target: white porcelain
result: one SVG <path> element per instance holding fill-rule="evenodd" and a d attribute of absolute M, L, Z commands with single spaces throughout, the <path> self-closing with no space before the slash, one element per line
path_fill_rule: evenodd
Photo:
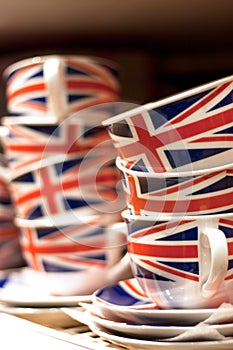
<path fill-rule="evenodd" d="M 10 276 L 5 293 L 7 298 L 9 298 L 9 292 L 15 294 L 15 282 L 19 287 L 22 294 L 26 293 L 29 286 L 34 288 L 35 292 L 42 293 L 65 296 L 72 295 L 91 295 L 95 290 L 111 283 L 116 283 L 122 278 L 126 279 L 132 277 L 132 273 L 128 254 L 126 254 L 126 227 L 125 223 L 119 220 L 119 216 L 109 215 L 100 215 L 78 216 L 71 215 L 59 217 L 51 217 L 35 220 L 27 220 L 16 218 L 15 221 L 21 232 L 20 239 L 20 243 L 25 260 L 27 261 L 28 269 L 24 269 L 21 273 Z M 43 252 L 34 254 L 34 249 L 38 244 Z M 26 287 L 26 292 L 21 288 Z M 49 250 L 45 249 L 50 246 Z"/>
<path fill-rule="evenodd" d="M 99 214 L 91 208 L 84 208 L 83 210 L 79 209 L 80 210 L 72 210 L 68 211 L 61 216 L 60 214 L 49 216 L 44 216 L 37 219 L 29 220 L 31 219 L 23 219 L 19 217 L 15 217 L 15 222 L 17 226 L 21 227 L 47 227 L 67 225 L 75 224 L 88 223 L 94 219 L 98 220 Z M 120 217 L 118 213 L 110 215 L 108 214 L 102 214 L 102 223 L 105 225 L 110 225 L 114 222 L 118 222 Z"/>
<path fill-rule="evenodd" d="M 102 213 L 114 213 L 119 212 L 125 208 L 125 203 L 124 196 L 117 190 L 120 177 L 118 171 L 115 167 L 109 165 L 107 157 L 95 154 L 92 158 L 91 156 L 83 159 L 78 158 L 67 158 L 57 162 L 57 158 L 52 160 L 55 162 L 49 164 L 48 160 L 33 164 L 33 168 L 25 173 L 18 173 L 13 176 L 9 186 L 14 204 L 16 215 L 24 219 L 38 219 L 44 216 L 58 215 L 63 216 L 68 211 L 88 209 L 92 209 Z"/>
<path fill-rule="evenodd" d="M 107 225 L 101 224 L 94 216 L 93 220 L 73 225 L 68 225 L 49 227 L 35 227 L 23 226 L 21 221 L 21 236 L 20 243 L 23 255 L 29 266 L 19 271 L 11 273 L 8 277 L 0 296 L 8 300 L 23 299 L 28 295 L 27 300 L 34 298 L 40 299 L 47 298 L 54 295 L 59 296 L 80 296 L 92 294 L 95 290 L 111 283 L 116 283 L 122 278 L 129 278 L 132 274 L 128 254 L 124 255 L 126 248 L 125 222 L 113 222 Z M 48 237 L 40 236 L 41 232 L 48 232 L 52 231 L 56 237 L 53 242 L 54 250 L 52 254 L 46 252 L 37 255 L 32 259 L 34 249 L 35 245 L 39 243 L 42 248 L 48 246 L 50 241 Z M 37 237 L 34 242 L 30 241 L 28 235 L 36 236 L 37 231 Z M 57 269 L 53 269 L 57 263 Z"/>
<path fill-rule="evenodd" d="M 123 346 L 133 350 L 188 350 L 232 350 L 233 346 L 233 339 L 231 338 L 225 340 L 207 341 L 200 341 L 180 342 L 169 342 L 161 341 L 143 340 L 114 335 L 111 332 L 103 330 L 101 327 L 94 324 L 90 322 L 89 326 L 94 333 L 103 338 L 119 346 Z"/>
<path fill-rule="evenodd" d="M 217 308 L 224 302 L 233 302 L 233 296 L 231 292 L 233 285 L 233 278 L 231 265 L 232 259 L 233 216 L 228 214 L 204 215 L 176 215 L 166 216 L 158 213 L 157 217 L 132 215 L 127 210 L 122 213 L 127 223 L 128 229 L 128 251 L 130 256 L 133 273 L 148 296 L 162 308 Z"/>
<path fill-rule="evenodd" d="M 189 171 L 184 172 L 178 171 L 159 173 L 134 170 L 123 160 L 117 157 L 116 164 L 122 175 L 123 183 L 123 188 L 128 207 L 133 214 L 138 215 L 156 215 L 159 213 L 163 214 L 188 215 L 203 215 L 220 213 L 225 212 L 233 212 L 233 205 L 232 200 L 233 188 L 232 175 L 233 163 L 227 163 L 222 167 L 207 168 L 201 171 Z"/>
<path fill-rule="evenodd" d="M 76 306 L 80 302 L 90 302 L 90 295 L 57 296 L 49 294 L 47 291 L 46 286 L 36 284 L 34 279 L 32 273 L 27 274 L 27 268 L 22 269 L 10 270 L 5 277 L 3 275 L 3 271 L 0 278 L 6 278 L 6 281 L 2 288 L 0 288 L 0 301 L 9 306 L 14 307 L 46 307 L 71 306 Z M 25 278 L 25 271 L 27 276 L 30 276 L 31 282 Z"/>
<path fill-rule="evenodd" d="M 233 75 L 190 89 L 169 97 L 134 108 L 131 110 L 114 116 L 102 122 L 107 128 L 117 150 L 119 156 L 135 165 L 143 165 L 146 169 L 151 168 L 156 172 L 164 172 L 179 169 L 180 171 L 204 169 L 226 164 L 231 162 L 233 152 L 232 147 L 232 89 Z"/>
<path fill-rule="evenodd" d="M 120 322 L 129 322 L 142 324 L 167 325 L 178 325 L 189 326 L 194 325 L 206 319 L 218 309 L 179 309 L 181 310 L 173 309 L 161 309 L 147 297 L 143 293 L 140 287 L 135 279 L 129 279 L 131 280 L 121 281 L 114 285 L 97 290 L 92 296 L 92 304 L 84 305 L 89 311 L 113 321 Z M 126 305 L 128 299 L 130 305 Z M 130 289 L 130 283 L 132 287 Z"/>
<path fill-rule="evenodd" d="M 34 57 L 18 61 L 8 66 L 3 73 L 3 76 L 6 81 L 6 101 L 7 109 L 11 115 L 22 116 L 27 115 L 41 116 L 42 119 L 51 116 L 60 121 L 64 119 L 74 112 L 83 108 L 106 102 L 117 101 L 119 97 L 119 82 L 117 76 L 118 70 L 118 66 L 109 60 L 95 57 L 76 55 L 49 55 Z"/>
<path fill-rule="evenodd" d="M 116 151 L 107 132 L 101 123 L 104 118 L 111 115 L 116 111 L 122 111 L 130 108 L 133 104 L 112 102 L 114 103 L 106 103 L 83 109 L 76 113 L 70 115 L 64 121 L 59 123 L 52 117 L 41 118 L 40 116 L 30 116 L 16 117 L 6 116 L 2 117 L 2 123 L 5 129 L 0 129 L 0 135 L 13 176 L 15 177 L 43 166 L 55 163 L 53 162 L 66 160 L 68 156 L 83 157 L 87 156 L 94 157 L 102 155 L 102 160 L 98 158 L 97 165 L 102 166 L 114 161 L 116 156 Z"/>
<path fill-rule="evenodd" d="M 169 325 L 165 326 L 155 325 L 133 324 L 121 322 L 118 322 L 102 318 L 94 314 L 89 313 L 89 317 L 95 325 L 99 326 L 106 329 L 114 334 L 123 336 L 128 337 L 133 337 L 141 340 L 146 339 L 150 340 L 168 338 L 177 336 L 187 331 L 193 330 L 193 326 L 171 326 Z M 221 334 L 225 336 L 233 336 L 233 323 L 223 324 L 210 325 L 210 328 L 216 330 Z"/>

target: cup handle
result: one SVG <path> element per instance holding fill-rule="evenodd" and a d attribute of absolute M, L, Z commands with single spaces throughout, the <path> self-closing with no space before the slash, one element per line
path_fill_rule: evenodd
<path fill-rule="evenodd" d="M 64 63 L 61 59 L 54 57 L 55 58 L 50 58 L 44 62 L 43 69 L 44 76 L 48 91 L 48 111 L 49 115 L 55 117 L 57 121 L 62 121 L 67 117 L 68 113 L 68 109 L 66 97 L 65 74 Z"/>
<path fill-rule="evenodd" d="M 203 250 L 201 252 L 202 258 L 201 256 L 202 266 L 204 263 L 204 251 L 206 246 L 209 245 L 210 255 L 210 265 L 208 268 L 207 276 L 202 277 L 202 281 L 201 292 L 203 297 L 208 298 L 212 297 L 217 291 L 223 282 L 227 272 L 228 266 L 228 250 L 227 241 L 224 233 L 220 230 L 216 228 L 205 228 L 201 233 L 200 239 Z"/>

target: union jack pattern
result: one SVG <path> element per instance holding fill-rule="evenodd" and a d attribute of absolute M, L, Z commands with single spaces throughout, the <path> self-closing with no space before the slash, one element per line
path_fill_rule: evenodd
<path fill-rule="evenodd" d="M 64 91 L 67 106 L 66 109 L 69 115 L 75 112 L 94 105 L 107 102 L 117 101 L 119 97 L 119 85 L 117 77 L 116 70 L 103 62 L 102 63 L 88 58 L 77 58 L 67 57 L 62 60 L 64 61 L 65 93 Z M 43 63 L 39 63 L 21 67 L 9 75 L 6 86 L 7 104 L 7 108 L 12 115 L 48 115 L 49 111 L 48 105 L 49 95 L 48 87 L 44 78 Z"/>
<path fill-rule="evenodd" d="M 114 148 L 109 138 L 107 131 L 102 128 L 95 130 L 95 133 L 90 134 L 91 129 L 86 131 L 82 126 L 70 118 L 59 125 L 58 124 L 44 125 L 26 125 L 12 124 L 6 125 L 9 131 L 8 135 L 3 139 L 4 143 L 5 153 L 9 163 L 10 168 L 14 174 L 21 171 L 25 172 L 25 168 L 35 163 L 39 162 L 48 157 L 59 154 L 70 155 L 86 153 L 94 148 L 98 150 L 102 144 L 109 149 L 109 156 L 115 156 Z"/>
<path fill-rule="evenodd" d="M 135 270 L 136 275 L 139 277 L 144 275 L 148 279 L 155 279 L 158 281 L 181 281 L 185 279 L 195 282 L 199 281 L 198 246 L 198 228 L 195 220 L 184 220 L 179 221 L 163 222 L 157 222 L 153 225 L 150 221 L 146 227 L 145 222 L 133 222 L 129 223 L 129 230 L 130 234 L 129 238 L 128 247 L 131 257 L 136 265 Z M 218 228 L 224 232 L 228 243 L 228 270 L 226 280 L 233 280 L 233 221 L 228 219 L 220 219 L 219 223 L 217 224 Z"/>
<path fill-rule="evenodd" d="M 119 128 L 117 127 L 118 123 L 109 126 L 109 133 L 121 158 L 129 161 L 128 166 L 136 169 L 148 171 L 148 167 L 153 170 L 162 172 L 174 169 L 182 170 L 205 169 L 207 158 L 209 167 L 213 167 L 232 162 L 233 150 L 233 104 L 232 83 L 228 82 L 211 90 L 203 92 L 187 98 L 182 101 L 174 102 L 164 106 L 149 110 L 145 110 L 132 116 L 127 116 L 119 122 Z"/>
<path fill-rule="evenodd" d="M 156 304 L 151 301 L 142 289 L 138 282 L 136 278 L 132 278 L 125 280 L 119 281 L 118 284 L 104 287 L 104 289 L 100 289 L 95 293 L 94 298 L 101 306 L 106 307 L 111 309 L 115 303 L 116 305 L 123 306 L 127 308 L 127 310 L 133 309 L 134 310 L 153 310 L 158 308 Z"/>
<path fill-rule="evenodd" d="M 233 212 L 233 169 L 228 169 L 209 173 L 196 176 L 167 178 L 165 177 L 155 177 L 138 176 L 127 173 L 127 169 L 122 174 L 124 180 L 123 185 L 124 191 L 129 208 L 132 214 L 141 215 L 152 215 L 156 213 L 164 213 L 169 214 L 173 213 L 188 214 L 208 214 L 229 212 Z"/>
<path fill-rule="evenodd" d="M 88 223 L 82 223 L 60 227 L 21 227 L 21 245 L 26 259 L 28 263 L 34 270 L 39 271 L 55 272 L 64 271 L 79 271 L 92 268 L 90 267 L 105 267 L 107 262 L 106 259 L 106 237 L 103 223 L 100 217 L 98 218 L 94 218 Z"/>
<path fill-rule="evenodd" d="M 135 277 L 131 279 L 125 280 L 119 282 L 119 286 L 116 286 L 122 288 L 121 294 L 126 293 L 126 297 L 129 298 L 129 296 L 131 297 L 134 304 L 133 308 L 141 309 L 148 308 L 147 304 L 151 305 L 149 306 L 155 308 L 156 308 L 156 305 L 152 303 L 151 302 L 148 298 L 148 297 L 142 289 Z M 140 300 L 142 300 L 143 301 L 141 305 L 140 304 Z M 136 299 L 137 303 L 135 303 Z"/>
<path fill-rule="evenodd" d="M 106 206 L 109 205 L 109 200 L 114 200 L 116 196 L 115 186 L 118 180 L 119 175 L 114 168 L 108 164 L 99 169 L 98 161 L 103 164 L 103 158 L 86 158 L 85 159 L 79 158 L 72 159 L 59 163 L 37 169 L 34 171 L 22 175 L 11 182 L 10 188 L 17 213 L 21 218 L 32 219 L 51 214 L 57 214 L 72 209 L 82 208 L 93 205 L 93 206 L 101 204 Z"/>

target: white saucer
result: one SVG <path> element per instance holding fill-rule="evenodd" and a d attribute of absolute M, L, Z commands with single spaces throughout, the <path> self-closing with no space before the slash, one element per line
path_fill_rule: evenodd
<path fill-rule="evenodd" d="M 141 292 L 140 286 L 137 284 L 135 279 L 122 281 L 117 284 L 100 289 L 93 293 L 92 299 L 94 312 L 98 315 L 107 319 L 118 322 L 136 323 L 141 324 L 175 325 L 180 324 L 178 325 L 189 326 L 194 325 L 206 319 L 218 309 L 169 309 L 164 310 L 160 309 L 144 295 Z"/>
<path fill-rule="evenodd" d="M 89 313 L 89 317 L 95 325 L 108 330 L 114 334 L 128 337 L 132 337 L 140 339 L 160 339 L 174 337 L 179 335 L 187 331 L 190 331 L 194 328 L 190 326 L 165 326 L 133 324 L 111 321 L 113 320 L 104 319 L 95 315 Z M 210 325 L 209 327 L 216 330 L 221 334 L 227 337 L 233 335 L 233 323 L 223 324 Z M 77 316 L 77 320 L 79 319 Z"/>
<path fill-rule="evenodd" d="M 128 347 L 129 349 L 140 350 L 200 350 L 233 350 L 233 338 L 228 340 L 214 341 L 200 341 L 190 342 L 168 342 L 158 341 L 144 340 L 129 338 L 121 336 L 114 335 L 109 332 L 104 330 L 99 326 L 90 321 L 89 325 L 90 329 L 96 334 L 104 339 L 105 339 L 118 345 Z"/>
<path fill-rule="evenodd" d="M 23 269 L 14 270 L 11 272 L 7 271 L 4 277 L 4 271 L 1 271 L 0 277 L 1 279 L 0 298 L 0 302 L 5 303 L 12 306 L 29 307 L 46 307 L 69 306 L 76 306 L 80 302 L 90 302 L 91 297 L 90 295 L 74 296 L 54 296 L 49 294 L 45 286 L 41 285 L 37 279 L 32 277 L 33 276 L 27 268 L 21 268 Z"/>
<path fill-rule="evenodd" d="M 9 304 L 9 305 L 25 307 L 49 307 L 70 306 L 76 306 L 79 302 L 86 301 L 90 302 L 90 296 L 54 296 L 56 297 L 48 296 L 46 297 L 44 296 L 40 298 L 35 297 L 35 299 L 32 295 L 31 298 L 27 300 L 27 297 L 23 298 L 23 296 L 19 297 L 15 296 L 16 297 L 10 296 L 8 297 L 4 294 L 3 296 L 0 292 L 0 302 L 3 302 Z"/>
<path fill-rule="evenodd" d="M 15 307 L 0 303 L 0 312 L 4 312 L 6 314 L 12 315 L 47 327 L 58 328 L 62 328 L 73 327 L 77 324 L 77 320 L 75 320 L 62 311 L 61 308 L 57 308 L 53 307 L 49 308 L 43 307 L 44 308 L 26 307 Z"/>

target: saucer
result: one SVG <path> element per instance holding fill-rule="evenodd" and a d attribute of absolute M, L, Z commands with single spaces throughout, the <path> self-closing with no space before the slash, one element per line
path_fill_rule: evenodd
<path fill-rule="evenodd" d="M 170 325 L 192 326 L 206 319 L 218 309 L 159 309 L 156 304 L 152 302 L 143 294 L 139 285 L 135 279 L 128 280 L 122 281 L 114 285 L 105 287 L 96 291 L 92 296 L 92 304 L 90 308 L 93 306 L 95 314 L 110 320 L 118 322 L 137 323 L 139 324 Z"/>
<path fill-rule="evenodd" d="M 0 279 L 0 302 L 5 303 L 12 306 L 29 307 L 47 307 L 70 306 L 76 306 L 80 302 L 90 302 L 91 296 L 87 295 L 79 296 L 54 296 L 48 293 L 46 287 L 40 284 L 39 285 L 35 275 L 34 279 L 31 270 L 26 267 L 15 270 L 5 272 L 1 270 Z"/>
<path fill-rule="evenodd" d="M 16 307 L 6 304 L 0 303 L 0 312 L 14 316 L 39 324 L 43 325 L 47 327 L 57 328 L 61 328 L 74 327 L 78 323 L 68 315 L 61 310 L 61 308 L 51 307 L 48 308 L 44 307 L 40 308 L 32 307 Z"/>
<path fill-rule="evenodd" d="M 102 327 L 98 326 L 92 322 L 89 322 L 89 326 L 92 331 L 97 335 L 108 341 L 121 346 L 128 347 L 129 349 L 140 350 L 188 350 L 232 350 L 233 346 L 233 338 L 228 340 L 208 341 L 200 341 L 180 342 L 155 341 L 149 340 L 143 340 L 131 338 L 115 335 L 103 329 Z"/>
<path fill-rule="evenodd" d="M 169 338 L 177 336 L 187 331 L 190 331 L 194 328 L 190 326 L 165 326 L 136 324 L 132 324 L 121 322 L 117 322 L 99 317 L 96 315 L 94 315 L 89 312 L 89 317 L 95 325 L 107 330 L 114 334 L 129 337 L 137 338 L 142 340 L 145 339 L 151 340 L 152 339 L 158 339 Z M 227 337 L 233 335 L 233 323 L 223 324 L 209 325 L 209 327 L 216 330 L 221 334 Z M 75 315 L 75 310 L 73 310 L 73 318 Z M 77 321 L 79 318 L 77 315 Z"/>

